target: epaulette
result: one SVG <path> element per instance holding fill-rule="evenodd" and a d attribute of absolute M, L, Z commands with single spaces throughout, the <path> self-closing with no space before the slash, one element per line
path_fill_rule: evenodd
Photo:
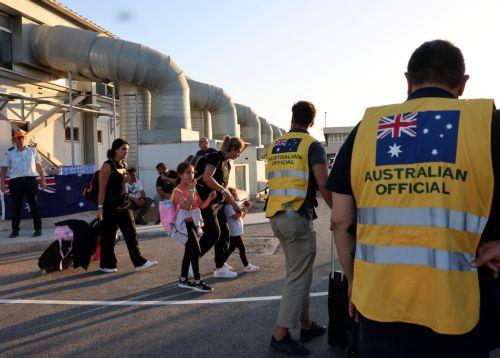
<path fill-rule="evenodd" d="M 7 150 L 10 151 L 11 151 L 15 148 L 13 147 L 11 147 Z"/>

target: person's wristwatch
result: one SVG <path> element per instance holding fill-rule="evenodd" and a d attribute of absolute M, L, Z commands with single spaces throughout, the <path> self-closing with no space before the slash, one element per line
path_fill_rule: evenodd
<path fill-rule="evenodd" d="M 103 205 L 99 204 L 98 207 L 98 209 L 103 209 Z"/>

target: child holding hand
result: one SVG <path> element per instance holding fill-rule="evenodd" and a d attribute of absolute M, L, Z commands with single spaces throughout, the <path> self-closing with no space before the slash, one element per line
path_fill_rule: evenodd
<path fill-rule="evenodd" d="M 230 235 L 230 245 L 226 253 L 226 261 L 236 248 L 238 248 L 241 261 L 243 262 L 245 272 L 253 272 L 259 270 L 259 267 L 249 263 L 246 254 L 245 246 L 242 239 L 242 235 L 244 234 L 244 225 L 243 220 L 251 207 L 251 203 L 248 201 L 244 201 L 241 209 L 241 213 L 237 213 L 231 204 L 226 204 L 224 208 Z M 227 188 L 236 202 L 239 200 L 237 192 L 235 188 Z"/>
<path fill-rule="evenodd" d="M 180 219 L 183 227 L 177 228 L 180 232 L 187 231 L 187 239 L 181 269 L 181 274 L 179 278 L 179 287 L 183 288 L 192 289 L 199 292 L 209 292 L 213 289 L 204 283 L 200 276 L 199 267 L 200 250 L 199 239 L 202 223 L 202 221 L 200 209 L 205 209 L 216 196 L 216 192 L 211 192 L 207 199 L 201 202 L 196 191 L 196 181 L 194 177 L 194 167 L 184 162 L 177 166 L 178 179 L 179 183 L 172 193 L 173 201 L 178 209 L 177 220 Z M 188 273 L 190 264 L 191 265 L 195 282 L 188 281 Z"/>

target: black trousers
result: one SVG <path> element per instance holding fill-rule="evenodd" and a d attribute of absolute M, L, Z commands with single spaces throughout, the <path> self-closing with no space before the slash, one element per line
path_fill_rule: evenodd
<path fill-rule="evenodd" d="M 128 209 L 121 210 L 105 209 L 103 213 L 103 235 L 101 239 L 101 253 L 100 264 L 101 268 L 116 268 L 117 261 L 114 252 L 115 240 L 118 226 L 119 227 L 126 243 L 130 258 L 134 266 L 137 267 L 142 265 L 147 261 L 140 253 L 132 211 Z"/>
<path fill-rule="evenodd" d="M 480 342 L 477 328 L 464 335 L 451 335 L 439 334 L 426 327 L 417 325 L 397 322 L 391 323 L 376 322 L 359 315 L 359 336 L 358 345 L 360 354 L 362 358 L 399 358 L 403 357 L 408 358 L 473 358 L 487 358 L 489 350 L 483 345 L 478 342 Z"/>
<path fill-rule="evenodd" d="M 38 185 L 35 177 L 18 177 L 10 180 L 9 186 L 12 202 L 12 231 L 19 231 L 20 227 L 21 213 L 23 197 L 26 196 L 27 202 L 28 203 L 33 220 L 35 230 L 41 229 L 41 220 L 37 203 L 37 197 Z"/>
<path fill-rule="evenodd" d="M 213 204 L 201 210 L 203 221 L 204 219 L 204 235 L 200 240 L 201 256 L 208 252 L 211 248 L 215 246 L 215 264 L 216 268 L 221 268 L 227 259 L 226 254 L 229 244 L 229 232 L 222 204 Z"/>
<path fill-rule="evenodd" d="M 185 250 L 182 262 L 181 271 L 181 277 L 186 278 L 188 277 L 189 265 L 191 264 L 195 281 L 201 279 L 199 269 L 200 247 L 198 239 L 195 224 L 191 221 L 187 221 L 186 224 L 188 235 L 188 239 L 185 246 Z"/>
<path fill-rule="evenodd" d="M 144 199 L 144 204 L 140 206 L 138 206 L 133 202 L 131 201 L 132 208 L 135 212 L 137 209 L 137 213 L 135 216 L 136 220 L 142 220 L 150 208 L 153 202 L 154 202 L 153 199 L 147 197 L 145 198 Z"/>
<path fill-rule="evenodd" d="M 245 246 L 241 236 L 231 236 L 230 239 L 230 243 L 229 247 L 226 252 L 226 258 L 224 261 L 224 263 L 235 250 L 237 247 L 239 251 L 239 255 L 242 262 L 245 267 L 248 266 L 249 263 L 247 259 Z"/>

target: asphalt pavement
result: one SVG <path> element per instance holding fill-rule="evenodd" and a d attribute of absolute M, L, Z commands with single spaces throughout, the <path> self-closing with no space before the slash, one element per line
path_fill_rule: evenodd
<path fill-rule="evenodd" d="M 141 272 L 134 272 L 125 244 L 119 244 L 116 249 L 119 272 L 111 274 L 99 274 L 97 263 L 93 263 L 88 271 L 73 269 L 42 275 L 36 264 L 41 251 L 0 255 L 0 299 L 19 300 L 14 303 L 0 303 L 0 354 L 7 357 L 36 356 L 121 357 L 125 356 L 166 357 L 273 357 L 268 348 L 279 305 L 279 297 L 284 279 L 284 257 L 280 248 L 272 255 L 253 255 L 249 257 L 250 262 L 261 267 L 259 272 L 244 274 L 238 255 L 231 256 L 228 262 L 241 275 L 236 279 L 214 279 L 211 274 L 213 269 L 213 252 L 209 252 L 201 261 L 202 276 L 215 290 L 211 293 L 202 294 L 177 288 L 177 283 L 183 251 L 183 247 L 159 234 L 139 242 L 145 257 L 158 260 L 160 265 Z M 311 318 L 327 325 L 327 289 L 331 258 L 331 237 L 328 229 L 329 209 L 321 203 L 316 227 L 318 240 L 314 279 L 311 291 L 315 296 L 311 298 Z M 330 349 L 323 336 L 306 344 L 312 351 L 311 357 L 343 357 L 343 354 Z M 255 224 L 246 226 L 247 235 L 255 237 L 273 236 L 268 222 L 257 220 Z M 291 332 L 297 338 L 298 329 Z"/>

